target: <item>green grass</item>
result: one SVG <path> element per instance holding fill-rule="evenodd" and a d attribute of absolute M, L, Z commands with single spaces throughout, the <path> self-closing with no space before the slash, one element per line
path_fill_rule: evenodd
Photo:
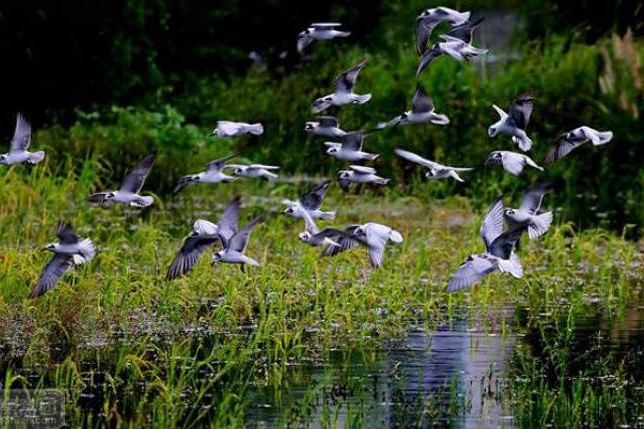
<path fill-rule="evenodd" d="M 334 188 L 325 205 L 341 209 L 335 225 L 369 221 L 381 222 L 400 230 L 406 241 L 400 246 L 388 246 L 384 267 L 374 272 L 369 266 L 363 248 L 332 259 L 319 259 L 319 251 L 296 240 L 302 222 L 274 214 L 253 232 L 248 252 L 263 265 L 243 273 L 236 266 L 211 266 L 206 254 L 190 276 L 168 284 L 164 279 L 166 269 L 195 218 L 205 217 L 216 222 L 225 204 L 238 192 L 246 203 L 241 222 L 278 206 L 279 197 L 295 197 L 303 186 L 241 182 L 226 186 L 194 187 L 176 200 L 159 201 L 148 214 L 115 206 L 110 210 L 90 208 L 84 198 L 100 183 L 97 159 L 89 159 L 81 165 L 78 175 L 44 165 L 3 169 L 0 178 L 0 266 L 1 362 L 6 386 L 55 387 L 69 391 L 68 416 L 73 426 L 109 421 L 126 427 L 209 423 L 216 426 L 242 425 L 249 394 L 257 385 L 283 389 L 290 364 L 321 355 L 331 347 L 373 348 L 385 339 L 403 335 L 412 321 L 424 321 L 429 330 L 464 306 L 472 316 L 512 301 L 536 314 L 548 307 L 550 320 L 565 317 L 590 295 L 596 295 L 616 319 L 628 304 L 639 300 L 642 271 L 636 244 L 601 230 L 577 233 L 567 224 L 557 225 L 541 241 L 525 242 L 521 255 L 527 274 L 521 281 L 495 273 L 466 293 L 448 295 L 445 291 L 446 280 L 468 254 L 482 250 L 478 233 L 480 213 L 473 213 L 466 199 L 429 200 L 423 197 L 403 197 L 391 190 L 382 195 L 345 196 Z M 81 236 L 92 237 L 99 249 L 96 259 L 63 277 L 56 288 L 36 301 L 26 299 L 49 255 L 38 249 L 55 239 L 55 223 L 62 218 L 72 222 Z M 579 401 L 586 391 L 583 387 L 574 387 L 571 402 Z M 80 394 L 92 393 L 92 401 Z"/>

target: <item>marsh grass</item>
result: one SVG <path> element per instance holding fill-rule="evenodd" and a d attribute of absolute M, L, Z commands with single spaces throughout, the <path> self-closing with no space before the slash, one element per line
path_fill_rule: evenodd
<path fill-rule="evenodd" d="M 274 210 L 283 193 L 297 195 L 297 190 L 278 184 L 275 188 L 250 182 L 196 189 L 175 200 L 161 201 L 148 213 L 115 206 L 108 210 L 89 207 L 84 201 L 91 189 L 103 184 L 92 157 L 77 170 L 45 165 L 35 168 L 14 167 L 2 171 L 0 215 L 1 342 L 0 359 L 5 387 L 56 387 L 69 391 L 68 415 L 72 425 L 170 426 L 208 422 L 214 426 L 242 425 L 250 393 L 257 386 L 272 386 L 276 392 L 288 388 L 287 375 L 293 364 L 321 356 L 330 348 L 354 346 L 366 350 L 378 346 L 382 340 L 402 335 L 411 323 L 424 323 L 428 330 L 456 315 L 475 319 L 483 313 L 495 318 L 494 309 L 513 301 L 524 307 L 531 321 L 547 308 L 549 319 L 574 320 L 574 311 L 590 299 L 599 301 L 614 318 L 641 295 L 642 261 L 635 244 L 601 230 L 578 233 L 568 224 L 557 225 L 539 242 L 523 242 L 522 258 L 527 274 L 521 281 L 494 274 L 466 293 L 447 295 L 444 287 L 449 276 L 468 254 L 483 250 L 478 234 L 480 213 L 473 213 L 466 199 L 427 200 L 419 197 L 400 197 L 390 190 L 381 195 L 345 196 L 333 189 L 326 204 L 343 208 L 335 225 L 375 220 L 400 229 L 406 241 L 400 246 L 389 246 L 383 268 L 374 272 L 368 265 L 363 249 L 329 259 L 319 259 L 319 251 L 295 240 L 302 223 L 274 213 L 253 233 L 248 250 L 263 266 L 243 273 L 236 267 L 210 265 L 206 254 L 190 276 L 169 283 L 164 280 L 165 271 L 196 217 L 204 217 L 216 221 L 230 196 L 239 192 L 247 202 L 241 216 L 246 220 L 266 210 Z M 49 255 L 37 250 L 55 239 L 55 224 L 61 217 L 72 222 L 81 236 L 91 237 L 100 249 L 96 259 L 64 276 L 56 288 L 36 301 L 26 299 Z M 588 392 L 583 386 L 572 387 L 571 405 Z M 521 409 L 540 419 L 544 409 Z M 598 408 L 607 394 L 594 391 Z"/>

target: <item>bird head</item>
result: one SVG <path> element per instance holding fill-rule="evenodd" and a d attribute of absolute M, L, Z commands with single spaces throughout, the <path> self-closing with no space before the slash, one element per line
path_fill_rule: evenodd
<path fill-rule="evenodd" d="M 303 37 L 308 36 L 311 32 L 311 30 L 309 29 L 305 29 L 307 30 L 302 31 L 299 33 L 299 37 Z"/>
<path fill-rule="evenodd" d="M 497 124 L 493 125 L 488 128 L 488 133 L 489 137 L 495 137 L 497 136 L 499 131 L 497 125 L 495 125 Z"/>
<path fill-rule="evenodd" d="M 54 252 L 57 247 L 57 244 L 55 243 L 49 243 L 41 249 L 43 250 L 41 251 L 50 251 Z"/>
<path fill-rule="evenodd" d="M 6 164 L 6 162 L 7 154 L 1 154 L 0 157 L 0 165 L 2 164 Z"/>
<path fill-rule="evenodd" d="M 335 154 L 339 152 L 339 148 L 337 147 L 331 147 L 327 149 L 327 153 L 330 154 Z"/>
<path fill-rule="evenodd" d="M 351 173 L 347 170 L 340 170 L 338 173 L 338 178 L 341 179 L 348 179 L 351 177 Z"/>
<path fill-rule="evenodd" d="M 213 264 L 221 262 L 221 261 L 223 257 L 223 251 L 219 251 L 212 254 L 212 262 Z"/>
<path fill-rule="evenodd" d="M 307 231 L 302 231 L 298 236 L 301 241 L 306 242 L 311 238 L 311 234 Z"/>
<path fill-rule="evenodd" d="M 356 228 L 354 232 L 354 235 L 360 238 L 366 238 L 366 233 L 362 226 L 360 226 Z"/>
<path fill-rule="evenodd" d="M 330 96 L 326 96 L 317 99 L 313 102 L 313 106 L 312 109 L 313 113 L 319 113 L 328 108 L 331 107 L 332 103 L 332 97 Z"/>
<path fill-rule="evenodd" d="M 436 170 L 432 168 L 430 168 L 426 170 L 425 175 L 426 178 L 432 178 L 436 176 Z"/>
<path fill-rule="evenodd" d="M 308 132 L 309 132 L 313 131 L 315 127 L 315 123 L 313 122 L 306 122 L 305 125 L 304 130 Z"/>
<path fill-rule="evenodd" d="M 115 194 L 114 192 L 110 192 L 105 195 L 105 200 L 110 200 L 115 198 Z"/>
<path fill-rule="evenodd" d="M 515 210 L 511 208 L 507 208 L 506 210 L 505 208 L 504 214 L 507 216 L 513 216 L 515 214 Z"/>
<path fill-rule="evenodd" d="M 244 169 L 240 167 L 237 167 L 233 169 L 233 175 L 236 176 L 240 176 L 244 171 Z"/>
<path fill-rule="evenodd" d="M 295 215 L 297 208 L 293 206 L 289 206 L 291 207 L 287 207 L 283 212 L 285 214 L 291 215 Z"/>

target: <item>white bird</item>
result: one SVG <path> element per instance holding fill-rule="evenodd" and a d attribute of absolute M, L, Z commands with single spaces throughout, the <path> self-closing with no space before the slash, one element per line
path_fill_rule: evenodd
<path fill-rule="evenodd" d="M 553 214 L 551 211 L 539 213 L 543 198 L 549 189 L 549 185 L 541 184 L 528 189 L 525 193 L 518 209 L 507 208 L 503 213 L 510 229 L 513 229 L 522 226 L 527 227 L 528 235 L 530 239 L 534 239 L 544 234 L 549 228 L 553 220 Z"/>
<path fill-rule="evenodd" d="M 352 33 L 337 30 L 336 28 L 343 24 L 338 23 L 313 23 L 305 30 L 299 33 L 297 43 L 297 50 L 301 55 L 307 47 L 314 41 L 325 40 L 329 40 L 337 38 L 347 37 Z"/>
<path fill-rule="evenodd" d="M 434 44 L 432 48 L 424 53 L 421 58 L 417 69 L 416 76 L 418 77 L 428 65 L 441 55 L 446 54 L 460 62 L 486 54 L 488 51 L 487 49 L 477 48 L 459 38 L 445 34 L 440 36 L 444 41 Z"/>
<path fill-rule="evenodd" d="M 445 7 L 438 7 L 424 10 L 416 19 L 416 47 L 419 57 L 426 51 L 428 42 L 434 27 L 442 22 L 448 22 L 453 26 L 465 24 L 470 19 L 470 11 L 461 12 Z"/>
<path fill-rule="evenodd" d="M 513 175 L 518 176 L 523 170 L 526 165 L 533 167 L 541 171 L 545 170 L 538 165 L 527 155 L 508 151 L 492 151 L 489 155 L 486 161 L 486 166 L 502 165 L 505 170 Z"/>
<path fill-rule="evenodd" d="M 224 167 L 233 169 L 233 174 L 235 177 L 256 178 L 262 178 L 268 181 L 272 181 L 278 178 L 278 175 L 269 170 L 276 170 L 280 168 L 279 166 L 274 166 L 259 164 L 244 165 L 234 164 L 229 164 Z"/>
<path fill-rule="evenodd" d="M 549 164 L 558 159 L 565 157 L 572 151 L 582 145 L 590 141 L 595 146 L 603 145 L 611 141 L 613 137 L 613 133 L 610 131 L 598 131 L 586 126 L 582 126 L 561 135 L 557 143 L 557 144 L 550 148 L 544 159 L 545 164 Z"/>
<path fill-rule="evenodd" d="M 403 243 L 403 237 L 399 232 L 385 225 L 370 222 L 362 225 L 351 225 L 345 229 L 345 234 L 338 238 L 337 245 L 328 245 L 322 252 L 322 256 L 332 256 L 349 249 L 362 245 L 368 248 L 370 261 L 373 267 L 381 267 L 384 256 L 384 249 L 386 244 L 390 240 L 398 244 Z"/>
<path fill-rule="evenodd" d="M 218 225 L 203 219 L 196 220 L 193 226 L 193 230 L 188 236 L 184 238 L 183 244 L 170 266 L 166 276 L 166 280 L 171 280 L 188 274 L 193 268 L 202 254 L 219 240 L 222 244 L 227 243 L 238 230 L 238 220 L 241 203 L 240 197 L 236 195 L 228 205 L 221 216 Z"/>
<path fill-rule="evenodd" d="M 436 112 L 431 97 L 427 96 L 427 95 L 423 88 L 419 85 L 416 90 L 412 99 L 412 106 L 411 110 L 404 113 L 387 122 L 385 122 L 378 124 L 377 128 L 382 128 L 410 124 L 432 123 L 438 125 L 446 125 L 450 123 L 449 119 L 446 115 Z"/>
<path fill-rule="evenodd" d="M 363 144 L 365 135 L 364 132 L 358 131 L 349 133 L 341 137 L 342 143 L 330 142 L 325 142 L 324 145 L 328 147 L 327 154 L 338 159 L 352 162 L 356 162 L 364 160 L 373 161 L 380 155 L 362 151 Z"/>
<path fill-rule="evenodd" d="M 81 239 L 76 233 L 71 225 L 65 222 L 62 222 L 58 225 L 56 234 L 61 242 L 47 244 L 43 250 L 51 251 L 55 254 L 50 260 L 43 270 L 35 287 L 29 298 L 35 298 L 40 296 L 50 290 L 56 285 L 60 278 L 67 270 L 73 266 L 80 265 L 91 260 L 94 256 L 96 252 L 93 242 L 88 239 Z"/>
<path fill-rule="evenodd" d="M 222 120 L 217 122 L 217 127 L 213 130 L 213 134 L 219 137 L 230 137 L 243 135 L 245 134 L 262 135 L 264 131 L 263 125 L 260 123 L 251 124 L 242 122 L 235 122 Z"/>
<path fill-rule="evenodd" d="M 323 111 L 332 106 L 340 106 L 348 104 L 363 104 L 367 102 L 371 99 L 371 94 L 362 95 L 358 95 L 353 92 L 359 74 L 366 64 L 366 59 L 348 71 L 340 75 L 336 80 L 336 88 L 335 92 L 320 98 L 314 101 L 312 109 L 313 113 L 318 113 Z"/>
<path fill-rule="evenodd" d="M 205 171 L 198 173 L 185 176 L 179 179 L 178 183 L 173 191 L 176 195 L 187 187 L 198 183 L 207 183 L 211 184 L 222 183 L 228 183 L 238 179 L 236 177 L 223 173 L 223 171 L 227 166 L 226 162 L 236 156 L 236 153 L 223 158 L 207 162 Z"/>
<path fill-rule="evenodd" d="M 525 132 L 532 112 L 535 98 L 530 94 L 525 93 L 519 96 L 514 100 L 510 107 L 510 113 L 509 115 L 496 105 L 492 106 L 499 115 L 500 120 L 488 128 L 488 135 L 493 138 L 500 133 L 508 135 L 512 137 L 512 141 L 517 144 L 520 149 L 525 152 L 530 150 L 532 146 L 532 141 Z"/>
<path fill-rule="evenodd" d="M 412 152 L 401 149 L 395 149 L 395 153 L 402 158 L 426 168 L 425 177 L 429 179 L 435 179 L 452 178 L 460 182 L 465 182 L 459 175 L 459 172 L 473 171 L 473 168 L 463 168 L 446 166 L 424 158 Z"/>
<path fill-rule="evenodd" d="M 350 184 L 353 183 L 377 185 L 385 186 L 391 179 L 383 178 L 377 175 L 375 169 L 370 167 L 354 165 L 351 165 L 349 170 L 340 170 L 337 175 L 339 184 L 344 191 L 348 191 Z"/>
<path fill-rule="evenodd" d="M 523 270 L 519 257 L 513 251 L 517 242 L 524 231 L 523 226 L 503 232 L 504 217 L 504 209 L 502 197 L 499 197 L 486 213 L 481 229 L 481 236 L 487 250 L 483 253 L 470 255 L 449 280 L 447 288 L 448 292 L 458 291 L 474 284 L 487 275 L 497 270 L 508 273 L 517 278 L 522 278 Z"/>
<path fill-rule="evenodd" d="M 331 184 L 331 180 L 325 180 L 325 181 L 315 186 L 304 194 L 298 201 L 293 201 L 286 199 L 282 199 L 281 203 L 289 206 L 283 211 L 283 213 L 296 218 L 303 218 L 304 216 L 302 209 L 303 208 L 307 211 L 311 218 L 316 219 L 325 219 L 330 220 L 334 219 L 336 215 L 336 211 L 324 211 L 320 210 L 323 199 L 329 189 Z"/>
<path fill-rule="evenodd" d="M 342 237 L 349 236 L 346 232 L 333 228 L 324 228 L 323 230 L 319 230 L 314 221 L 306 209 L 304 209 L 301 205 L 298 207 L 305 221 L 305 231 L 301 232 L 298 237 L 300 240 L 312 246 L 328 245 L 339 246 L 337 240 Z"/>
<path fill-rule="evenodd" d="M 266 216 L 267 215 L 263 214 L 251 221 L 241 229 L 233 234 L 223 245 L 223 250 L 216 252 L 212 254 L 212 263 L 219 263 L 242 264 L 242 270 L 245 263 L 254 266 L 261 265 L 255 260 L 245 255 L 244 253 L 246 249 L 250 235 L 254 227 L 265 220 Z"/>
<path fill-rule="evenodd" d="M 31 140 L 31 126 L 22 113 L 17 113 L 16 126 L 10 145 L 10 149 L 8 153 L 2 154 L 0 156 L 0 165 L 10 165 L 25 162 L 32 164 L 35 164 L 43 160 L 45 154 L 44 151 L 31 152 L 27 151 Z"/>
<path fill-rule="evenodd" d="M 328 116 L 316 116 L 317 121 L 310 121 L 305 123 L 304 131 L 305 131 L 314 135 L 329 137 L 334 137 L 336 138 L 344 136 L 347 133 L 340 128 L 339 122 L 336 117 Z"/>
<path fill-rule="evenodd" d="M 135 169 L 124 178 L 120 189 L 116 191 L 95 193 L 89 196 L 88 200 L 92 203 L 109 203 L 116 202 L 126 204 L 133 207 L 148 207 L 154 203 L 154 198 L 151 196 L 143 196 L 139 195 L 155 160 L 156 153 L 152 153 L 145 158 Z"/>

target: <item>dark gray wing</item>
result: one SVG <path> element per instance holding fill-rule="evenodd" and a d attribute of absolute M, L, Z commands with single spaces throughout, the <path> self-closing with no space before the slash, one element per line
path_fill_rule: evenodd
<path fill-rule="evenodd" d="M 482 17 L 474 21 L 469 21 L 463 24 L 454 27 L 449 30 L 446 35 L 457 38 L 463 41 L 468 44 L 472 42 L 473 33 L 484 20 L 486 18 Z"/>
<path fill-rule="evenodd" d="M 124 192 L 137 193 L 141 190 L 150 171 L 156 157 L 156 153 L 152 153 L 145 158 L 134 170 L 125 177 L 120 190 Z"/>
<path fill-rule="evenodd" d="M 344 73 L 339 76 L 336 80 L 336 90 L 339 92 L 352 92 L 360 72 L 365 66 L 367 61 L 368 60 L 364 59 L 357 65 L 351 69 Z"/>
<path fill-rule="evenodd" d="M 433 47 L 422 55 L 416 74 L 417 78 L 421 74 L 426 67 L 438 57 L 443 54 L 442 50 L 438 45 L 434 45 Z"/>
<path fill-rule="evenodd" d="M 510 258 L 510 256 L 521 236 L 526 230 L 528 226 L 517 226 L 503 233 L 494 240 L 488 248 L 488 252 L 490 254 L 506 260 Z"/>
<path fill-rule="evenodd" d="M 416 90 L 412 99 L 412 113 L 427 113 L 433 111 L 434 109 L 433 103 L 431 97 L 428 96 L 423 88 L 419 85 Z"/>
<path fill-rule="evenodd" d="M 550 164 L 557 160 L 566 156 L 571 152 L 586 142 L 586 140 L 570 140 L 563 137 L 553 146 L 549 149 L 544 159 L 544 163 Z"/>
<path fill-rule="evenodd" d="M 504 211 L 503 196 L 499 196 L 487 211 L 480 229 L 480 233 L 488 252 L 491 245 L 503 232 L 504 218 Z"/>
<path fill-rule="evenodd" d="M 226 247 L 228 242 L 238 230 L 238 222 L 241 205 L 241 196 L 235 196 L 228 205 L 222 214 L 218 226 L 218 234 L 223 246 Z"/>
<path fill-rule="evenodd" d="M 532 187 L 527 190 L 524 194 L 520 205 L 520 209 L 535 213 L 538 211 L 542 203 L 542 201 L 545 195 L 550 189 L 550 184 L 540 184 Z"/>
<path fill-rule="evenodd" d="M 10 152 L 19 151 L 23 151 L 27 149 L 30 143 L 31 135 L 31 126 L 29 122 L 21 112 L 17 113 L 17 114 L 15 131 L 10 144 Z"/>
<path fill-rule="evenodd" d="M 452 292 L 466 288 L 473 285 L 482 279 L 482 278 L 496 270 L 496 265 L 489 259 L 477 255 L 476 257 L 471 257 L 466 260 L 453 275 L 448 282 L 447 291 Z"/>
<path fill-rule="evenodd" d="M 247 224 L 241 229 L 232 236 L 229 241 L 226 247 L 238 252 L 243 253 L 247 246 L 250 235 L 254 227 L 258 224 L 262 222 L 266 219 L 266 214 L 262 214 Z"/>
<path fill-rule="evenodd" d="M 530 94 L 526 93 L 519 96 L 514 100 L 510 108 L 509 116 L 516 127 L 520 128 L 525 130 L 528 124 L 533 108 L 535 98 Z"/>
<path fill-rule="evenodd" d="M 30 298 L 36 298 L 42 295 L 51 289 L 56 285 L 60 278 L 73 264 L 73 258 L 71 255 L 59 254 L 55 254 L 50 260 L 43 270 L 35 287 L 30 296 Z"/>
<path fill-rule="evenodd" d="M 76 233 L 70 223 L 62 221 L 58 223 L 56 234 L 62 244 L 71 244 L 78 243 L 79 239 Z"/>
<path fill-rule="evenodd" d="M 311 211 L 319 209 L 322 203 L 324 197 L 328 191 L 331 184 L 331 180 L 326 180 L 313 188 L 306 193 L 300 198 L 300 202 L 304 208 Z"/>
<path fill-rule="evenodd" d="M 324 248 L 322 252 L 322 256 L 333 256 L 337 255 L 337 254 L 356 247 L 362 244 L 366 244 L 362 240 L 355 236 L 355 232 L 361 225 L 350 225 L 344 230 L 344 234 L 336 241 L 340 246 L 329 245 Z"/>
<path fill-rule="evenodd" d="M 98 193 L 92 194 L 88 197 L 88 201 L 92 203 L 101 203 L 105 202 L 108 192 L 102 192 Z"/>
<path fill-rule="evenodd" d="M 339 122 L 337 118 L 330 116 L 317 116 L 316 119 L 321 127 L 337 127 L 339 126 Z"/>
<path fill-rule="evenodd" d="M 211 161 L 206 164 L 206 169 L 207 171 L 216 170 L 218 171 L 222 169 L 227 161 L 237 156 L 236 154 L 232 154 L 223 158 Z"/>
<path fill-rule="evenodd" d="M 417 53 L 419 56 L 423 55 L 426 51 L 428 42 L 434 27 L 438 22 L 431 18 L 431 15 L 426 17 L 418 17 L 416 23 L 416 45 Z"/>
<path fill-rule="evenodd" d="M 185 238 L 182 246 L 169 268 L 166 277 L 167 280 L 171 280 L 185 275 L 191 271 L 201 255 L 217 241 L 217 237 L 201 237 L 191 234 Z"/>
<path fill-rule="evenodd" d="M 341 138 L 343 148 L 354 151 L 361 151 L 365 135 L 362 131 L 357 131 L 355 132 L 348 133 Z"/>

